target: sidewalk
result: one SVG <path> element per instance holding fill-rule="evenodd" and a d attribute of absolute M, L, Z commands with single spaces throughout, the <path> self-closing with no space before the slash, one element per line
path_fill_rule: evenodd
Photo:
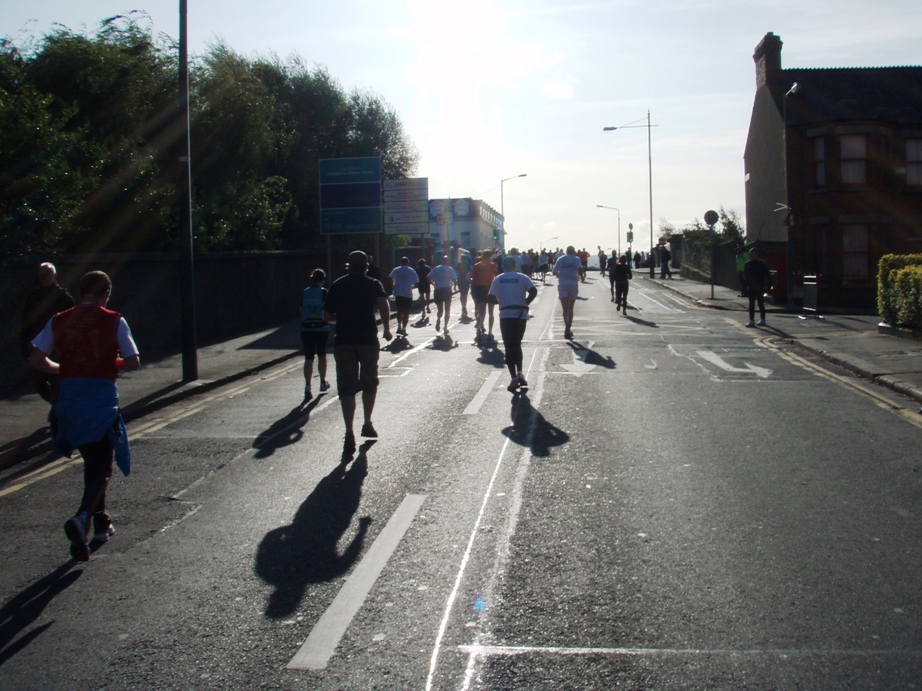
<path fill-rule="evenodd" d="M 180 354 L 150 361 L 141 353 L 142 369 L 120 377 L 119 388 L 126 421 L 135 420 L 169 405 L 253 374 L 301 354 L 298 322 L 294 320 L 273 328 L 220 343 L 199 347 L 197 360 L 199 380 L 188 384 L 182 383 L 182 358 Z M 879 331 L 879 317 L 856 315 L 826 315 L 821 319 L 803 319 L 779 306 L 767 304 L 767 326 L 753 331 L 787 339 L 861 376 L 922 402 L 922 342 Z M 22 391 L 0 399 L 0 470 L 49 451 L 47 424 L 48 405 L 35 394 Z M 718 285 L 713 288 L 708 284 L 679 277 L 665 280 L 653 279 L 659 284 L 685 296 L 702 306 L 732 312 L 744 324 L 747 320 L 748 300 L 737 296 L 736 291 Z M 635 272 L 635 281 L 651 281 L 647 275 Z"/>

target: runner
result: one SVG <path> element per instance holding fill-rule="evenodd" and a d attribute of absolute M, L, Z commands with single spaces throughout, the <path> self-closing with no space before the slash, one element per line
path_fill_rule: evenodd
<path fill-rule="evenodd" d="M 407 327 L 412 306 L 413 296 L 413 289 L 417 286 L 419 278 L 417 273 L 409 264 L 409 258 L 405 256 L 401 258 L 401 265 L 393 269 L 389 275 L 392 282 L 396 309 L 396 335 L 407 337 Z"/>
<path fill-rule="evenodd" d="M 450 265 L 450 256 L 446 254 L 442 258 L 442 262 L 429 273 L 428 278 L 434 287 L 434 299 L 437 309 L 436 333 L 440 330 L 444 313 L 444 323 L 443 334 L 447 336 L 448 332 L 448 324 L 450 317 L 450 308 L 452 296 L 452 282 L 458 279 L 457 273 Z"/>
<path fill-rule="evenodd" d="M 582 264 L 573 245 L 566 248 L 566 253 L 557 260 L 554 266 L 553 273 L 558 279 L 558 295 L 561 303 L 565 328 L 565 339 L 573 339 L 572 328 L 573 315 L 575 302 L 578 295 L 578 286 L 582 269 Z"/>
<path fill-rule="evenodd" d="M 616 312 L 620 308 L 625 316 L 627 311 L 627 297 L 629 289 L 629 282 L 632 278 L 632 272 L 630 266 L 630 260 L 627 254 L 618 258 L 617 262 L 610 273 L 610 280 L 613 285 L 615 293 Z"/>
<path fill-rule="evenodd" d="M 503 265 L 504 271 L 493 280 L 489 293 L 490 304 L 498 304 L 500 313 L 500 328 L 505 354 L 505 361 L 512 378 L 507 390 L 516 393 L 528 385 L 523 372 L 523 353 L 521 345 L 529 317 L 527 308 L 537 295 L 537 289 L 529 277 L 516 271 L 516 261 L 511 255 L 504 259 Z"/>
<path fill-rule="evenodd" d="M 475 308 L 476 331 L 475 344 L 481 345 L 484 339 L 493 340 L 492 331 L 494 323 L 494 304 L 488 304 L 488 295 L 494 279 L 497 274 L 490 250 L 484 250 L 480 260 L 472 267 L 471 276 L 471 292 Z M 485 336 L 484 321 L 488 309 L 489 311 L 489 330 Z"/>
<path fill-rule="evenodd" d="M 420 321 L 423 322 L 427 319 L 426 314 L 430 313 L 430 283 L 428 276 L 432 269 L 426 263 L 424 258 L 420 258 L 417 263 L 416 271 L 418 276 L 418 289 L 420 294 L 421 308 L 421 317 Z"/>
<path fill-rule="evenodd" d="M 326 378 L 327 368 L 326 348 L 331 326 L 323 318 L 323 309 L 326 299 L 327 289 L 323 287 L 327 276 L 323 269 L 317 268 L 311 273 L 311 284 L 302 292 L 301 307 L 301 326 L 300 333 L 305 359 L 303 369 L 305 381 L 304 402 L 312 400 L 311 381 L 315 355 L 318 362 L 319 388 L 321 392 L 329 391 L 330 386 Z"/>
<path fill-rule="evenodd" d="M 470 273 L 471 269 L 468 254 L 460 257 L 456 267 L 457 279 L 457 283 L 459 291 L 459 297 L 462 311 L 461 315 L 462 319 L 469 319 L 467 307 L 468 297 L 470 286 Z"/>

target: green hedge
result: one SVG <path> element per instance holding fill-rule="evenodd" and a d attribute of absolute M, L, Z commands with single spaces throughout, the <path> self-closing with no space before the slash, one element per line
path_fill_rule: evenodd
<path fill-rule="evenodd" d="M 880 316 L 889 324 L 899 326 L 922 328 L 922 254 L 892 255 L 882 257 L 879 264 L 878 281 L 878 307 Z"/>

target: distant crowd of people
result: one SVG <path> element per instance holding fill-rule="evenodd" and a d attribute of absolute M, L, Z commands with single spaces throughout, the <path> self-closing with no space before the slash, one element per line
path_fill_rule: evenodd
<path fill-rule="evenodd" d="M 407 256 L 385 277 L 371 255 L 357 249 L 348 256 L 347 273 L 327 287 L 327 273 L 319 268 L 313 271 L 301 297 L 301 337 L 304 356 L 304 403 L 311 401 L 315 360 L 321 393 L 329 390 L 327 354 L 331 324 L 336 324 L 333 346 L 337 391 L 345 427 L 342 461 L 346 462 L 356 450 L 354 423 L 359 395 L 362 403 L 361 438 L 376 439 L 378 435 L 372 420 L 378 385 L 378 315 L 384 340 L 391 341 L 389 293 L 393 295 L 396 312 L 396 336 L 405 340 L 416 291 L 419 299 L 420 326 L 427 324 L 435 302 L 437 337 L 448 338 L 454 289 L 458 289 L 462 320 L 469 320 L 468 296 L 472 297 L 476 345 L 495 344 L 494 327 L 498 317 L 511 393 L 519 393 L 527 387 L 522 348 L 530 307 L 538 293 L 536 279 L 545 283 L 548 272 L 556 278 L 566 340 L 573 339 L 574 307 L 589 268 L 589 253 L 570 245 L 565 249 L 517 250 L 451 251 L 433 268 L 422 258 L 413 266 Z M 118 407 L 117 373 L 140 368 L 139 351 L 123 316 L 107 308 L 113 281 L 102 271 L 90 271 L 79 280 L 77 301 L 58 284 L 55 265 L 45 262 L 37 270 L 38 285 L 25 299 L 20 330 L 21 351 L 33 368 L 32 387 L 52 406 L 49 415 L 54 450 L 68 456 L 77 448 L 84 460 L 84 491 L 76 513 L 63 525 L 74 560 L 89 560 L 90 543 L 103 543 L 116 532 L 106 508 L 106 491 L 115 462 L 126 476 L 131 468 L 127 432 Z M 611 302 L 626 317 L 632 269 L 659 265 L 661 279 L 671 278 L 669 249 L 662 244 L 650 253 L 608 254 L 598 246 L 599 271 L 609 278 Z M 772 288 L 772 273 L 755 248 L 740 243 L 737 259 L 741 295 L 749 296 L 749 327 L 765 325 L 764 293 Z M 756 305 L 761 319 L 755 323 Z"/>

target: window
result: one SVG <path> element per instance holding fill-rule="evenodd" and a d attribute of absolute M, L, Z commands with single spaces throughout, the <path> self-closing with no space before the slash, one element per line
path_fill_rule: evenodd
<path fill-rule="evenodd" d="M 907 139 L 906 144 L 907 180 L 907 184 L 918 186 L 922 185 L 922 139 Z"/>
<path fill-rule="evenodd" d="M 813 137 L 813 145 L 812 149 L 813 157 L 814 185 L 818 187 L 825 187 L 826 183 L 825 150 L 825 140 L 823 136 Z"/>
<path fill-rule="evenodd" d="M 865 184 L 867 180 L 867 139 L 865 135 L 843 135 L 840 140 L 841 150 L 841 178 L 843 184 Z"/>
<path fill-rule="evenodd" d="M 843 226 L 843 280 L 848 281 L 863 281 L 869 279 L 869 231 L 866 225 L 851 224 Z"/>

